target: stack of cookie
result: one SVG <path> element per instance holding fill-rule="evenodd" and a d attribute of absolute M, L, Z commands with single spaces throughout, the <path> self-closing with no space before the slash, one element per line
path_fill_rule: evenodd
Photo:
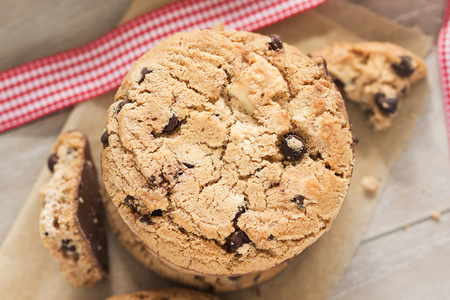
<path fill-rule="evenodd" d="M 99 203 L 101 193 L 110 225 L 120 241 L 137 260 L 161 276 L 189 286 L 220 292 L 242 289 L 266 281 L 282 270 L 288 263 L 329 229 L 341 206 L 349 186 L 353 167 L 353 139 L 343 99 L 332 80 L 336 81 L 349 99 L 361 103 L 376 131 L 392 125 L 403 97 L 415 83 L 427 74 L 422 60 L 410 52 L 392 44 L 372 42 L 356 44 L 342 43 L 316 51 L 312 59 L 284 42 L 277 35 L 265 36 L 249 32 L 204 30 L 177 34 L 156 46 L 135 63 L 126 77 L 108 111 L 106 127 L 101 139 L 103 146 L 101 158 L 103 188 L 100 192 L 86 137 L 76 130 L 61 135 L 48 162 L 53 177 L 41 190 L 44 202 L 41 214 L 41 233 L 44 243 L 61 263 L 62 273 L 75 285 L 91 286 L 107 274 L 106 243 Z M 127 299 L 160 297 L 159 290 L 123 296 Z M 172 292 L 183 300 L 187 291 Z"/>
<path fill-rule="evenodd" d="M 353 164 L 352 134 L 342 97 L 329 76 L 321 58 L 310 58 L 273 35 L 269 37 L 247 32 L 207 30 L 176 34 L 152 49 L 134 64 L 116 95 L 115 101 L 108 110 L 106 127 L 101 139 L 104 145 L 101 162 L 108 217 L 115 232 L 120 233 L 119 238 L 135 257 L 161 276 L 199 288 L 226 291 L 245 288 L 269 279 L 329 229 L 342 204 L 350 182 Z"/>

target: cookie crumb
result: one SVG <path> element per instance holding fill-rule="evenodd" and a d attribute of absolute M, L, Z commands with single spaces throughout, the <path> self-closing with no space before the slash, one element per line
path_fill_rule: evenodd
<path fill-rule="evenodd" d="M 379 185 L 379 181 L 374 177 L 372 176 L 364 176 L 361 181 L 361 184 L 365 192 L 370 193 L 370 194 L 375 193 L 378 189 Z"/>
<path fill-rule="evenodd" d="M 431 216 L 432 217 L 434 221 L 439 222 L 441 218 L 441 215 L 439 211 L 432 211 Z"/>
<path fill-rule="evenodd" d="M 410 225 L 408 224 L 403 227 L 405 231 L 406 230 L 409 230 L 410 229 Z"/>

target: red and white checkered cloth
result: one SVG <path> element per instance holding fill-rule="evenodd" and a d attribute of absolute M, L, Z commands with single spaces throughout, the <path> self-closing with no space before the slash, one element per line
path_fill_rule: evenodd
<path fill-rule="evenodd" d="M 444 106 L 447 129 L 447 134 L 449 143 L 450 145 L 450 0 L 447 0 L 444 18 L 441 29 L 438 36 L 437 43 L 437 48 L 439 67 L 441 84 Z"/>
<path fill-rule="evenodd" d="M 313 7 L 327 0 L 182 0 L 146 14 L 119 27 L 98 39 L 82 47 L 35 61 L 0 73 L 0 132 L 10 129 L 76 103 L 98 96 L 119 86 L 134 61 L 163 39 L 177 32 L 210 28 L 220 21 L 228 28 L 247 31 L 252 31 L 276 22 Z"/>

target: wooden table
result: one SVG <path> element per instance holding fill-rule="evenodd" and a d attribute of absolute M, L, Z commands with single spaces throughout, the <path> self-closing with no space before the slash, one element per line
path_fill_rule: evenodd
<path fill-rule="evenodd" d="M 450 299 L 450 174 L 448 148 L 437 69 L 436 52 L 434 48 L 427 59 L 431 92 L 408 146 L 397 162 L 389 178 L 374 217 L 364 238 L 344 277 L 335 291 L 332 299 Z M 2 0 L 0 4 L 0 70 L 4 70 L 19 64 L 85 44 L 115 27 L 131 0 L 71 0 L 63 1 L 51 0 L 31 1 Z M 2 209 L 0 209 L 0 246 L 3 241 L 20 209 L 71 109 L 69 108 L 0 135 L 0 185 Z M 352 1 L 402 24 L 419 27 L 426 33 L 436 38 L 443 16 L 445 0 L 352 0 Z M 431 216 L 433 211 L 440 212 L 440 221 L 434 220 Z"/>

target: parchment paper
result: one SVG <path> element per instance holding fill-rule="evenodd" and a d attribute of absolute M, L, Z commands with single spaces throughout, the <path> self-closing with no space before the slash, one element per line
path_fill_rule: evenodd
<path fill-rule="evenodd" d="M 361 139 L 356 148 L 356 160 L 351 187 L 344 204 L 330 231 L 305 251 L 274 279 L 255 288 L 221 295 L 226 299 L 328 299 L 341 277 L 358 245 L 374 211 L 379 193 L 388 177 L 389 170 L 406 145 L 427 95 L 427 84 L 423 80 L 405 101 L 393 127 L 383 132 L 375 133 L 366 125 L 363 113 L 357 106 L 351 103 L 347 104 L 354 134 Z M 154 275 L 134 260 L 121 246 L 112 234 L 108 231 L 111 268 L 110 278 L 93 288 L 74 288 L 59 274 L 59 266 L 41 242 L 38 230 L 39 213 L 42 201 L 39 196 L 39 189 L 51 176 L 44 166 L 14 225 L 0 250 L 0 299 L 101 299 L 107 296 L 160 286 L 176 285 Z M 321 46 L 340 41 L 380 40 L 394 42 L 424 57 L 430 45 L 430 39 L 417 29 L 406 28 L 378 16 L 358 6 L 339 0 L 331 0 L 321 6 L 259 31 L 264 34 L 277 33 L 287 42 L 307 53 Z M 63 131 L 77 128 L 88 135 L 94 157 L 98 165 L 101 146 L 99 139 L 105 123 L 106 109 L 113 100 L 114 91 L 97 98 L 77 105 L 69 117 Z M 135 0 L 122 20 L 128 20 L 145 12 L 172 1 L 155 1 Z M 369 196 L 362 189 L 360 182 L 364 175 L 372 175 L 380 180 L 380 189 L 375 195 Z"/>

